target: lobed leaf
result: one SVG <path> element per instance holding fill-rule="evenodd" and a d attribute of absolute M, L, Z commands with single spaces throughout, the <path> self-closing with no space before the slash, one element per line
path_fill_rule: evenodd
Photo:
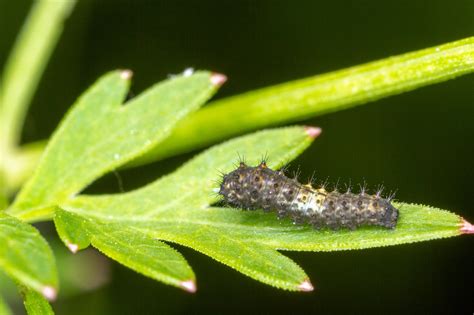
<path fill-rule="evenodd" d="M 214 147 L 197 156 L 175 172 L 143 188 L 126 194 L 99 196 L 79 196 L 60 205 L 65 211 L 101 225 L 114 229 L 133 228 L 136 233 L 147 237 L 181 244 L 201 252 L 259 281 L 287 290 L 311 290 L 312 286 L 303 271 L 293 262 L 275 251 L 278 250 L 323 251 L 345 250 L 402 244 L 454 236 L 462 234 L 463 219 L 450 212 L 429 207 L 401 203 L 396 205 L 400 210 L 400 220 L 394 231 L 376 227 L 362 227 L 355 231 L 315 230 L 307 225 L 296 226 L 289 220 L 278 220 L 275 214 L 258 211 L 241 211 L 229 208 L 208 207 L 219 199 L 211 194 L 220 175 L 214 170 L 231 171 L 237 152 L 248 158 L 249 164 L 256 164 L 262 152 L 268 151 L 270 157 L 269 166 L 276 169 L 296 156 L 309 145 L 310 139 L 301 127 L 293 127 L 260 132 L 236 139 Z M 76 230 L 80 233 L 87 228 L 78 225 Z"/>
<path fill-rule="evenodd" d="M 474 71 L 474 36 L 465 39 L 430 48 L 408 53 L 329 73 L 285 83 L 214 101 L 204 108 L 180 122 L 171 135 L 157 147 L 130 163 L 131 167 L 193 150 L 248 131 L 268 126 L 296 121 L 352 107 L 382 98 L 451 79 Z"/>
<path fill-rule="evenodd" d="M 54 315 L 53 311 L 50 304 L 48 302 L 43 296 L 36 292 L 21 285 L 20 290 L 23 299 L 24 305 L 26 309 L 28 315 Z"/>
<path fill-rule="evenodd" d="M 216 75 L 206 72 L 198 72 L 190 76 L 178 76 L 167 80 L 154 86 L 123 106 L 121 104 L 128 89 L 131 71 L 115 71 L 104 76 L 82 95 L 66 116 L 48 144 L 41 162 L 33 176 L 20 192 L 9 212 L 20 218 L 31 221 L 51 217 L 55 205 L 75 195 L 94 180 L 144 152 L 164 139 L 170 132 L 177 121 L 203 104 L 223 81 L 216 81 Z"/>
<path fill-rule="evenodd" d="M 195 291 L 194 275 L 182 277 L 182 273 L 178 273 L 179 269 L 190 270 L 183 258 L 168 246 L 156 239 L 165 240 L 190 247 L 207 255 L 255 279 L 280 288 L 291 290 L 298 290 L 299 286 L 308 278 L 301 268 L 291 260 L 272 249 L 252 242 L 242 241 L 233 237 L 232 233 L 226 233 L 211 226 L 196 226 L 184 224 L 179 224 L 179 220 L 173 221 L 174 229 L 157 230 L 154 226 L 160 220 L 148 219 L 146 226 L 142 226 L 132 219 L 114 217 L 107 220 L 92 217 L 88 219 L 84 216 L 65 211 L 57 211 L 55 221 L 57 225 L 62 226 L 67 225 L 80 227 L 86 234 L 96 228 L 92 237 L 92 245 L 113 259 L 145 275 L 168 284 L 183 288 L 191 292 Z M 71 241 L 63 236 L 63 241 L 71 247 Z M 159 244 L 159 246 L 153 246 L 149 244 Z"/>
<path fill-rule="evenodd" d="M 120 229 L 126 226 L 132 226 L 136 233 L 145 235 L 151 239 L 159 239 L 185 245 L 203 253 L 261 282 L 280 288 L 291 290 L 311 290 L 311 286 L 305 273 L 291 260 L 279 254 L 274 250 L 327 251 L 358 249 L 403 244 L 461 235 L 462 218 L 450 212 L 419 205 L 400 204 L 400 220 L 395 230 L 390 230 L 374 227 L 363 227 L 355 231 L 343 230 L 339 231 L 325 230 L 315 230 L 309 226 L 295 226 L 290 220 L 278 220 L 274 214 L 257 211 L 253 212 L 227 208 L 181 208 L 174 211 L 151 217 L 126 217 L 97 215 L 92 212 L 96 210 L 93 200 L 78 200 L 78 205 L 67 205 L 68 211 L 79 213 L 114 229 Z"/>
<path fill-rule="evenodd" d="M 218 186 L 216 182 L 219 178 L 218 170 L 226 172 L 235 167 L 238 154 L 245 157 L 249 163 L 258 163 L 266 153 L 270 156 L 269 165 L 273 167 L 279 167 L 295 157 L 305 149 L 319 132 L 317 128 L 299 127 L 284 128 L 259 132 L 248 136 L 235 139 L 215 147 L 198 156 L 172 174 L 164 177 L 141 189 L 125 194 L 98 196 L 80 196 L 65 202 L 61 206 L 69 216 L 58 212 L 61 216 L 71 218 L 55 220 L 59 233 L 74 226 L 72 234 L 81 248 L 88 245 L 83 233 L 96 224 L 105 228 L 104 238 L 115 234 L 124 241 L 128 239 L 120 234 L 125 229 L 132 229 L 134 234 L 149 240 L 161 239 L 181 244 L 195 249 L 255 279 L 277 287 L 292 290 L 306 290 L 310 285 L 305 274 L 297 264 L 270 248 L 251 241 L 242 241 L 232 236 L 232 231 L 224 231 L 211 226 L 186 224 L 181 222 L 187 217 L 190 207 L 194 207 L 205 213 L 209 204 L 216 201 L 218 196 L 212 190 Z M 154 223 L 166 222 L 168 227 L 156 228 Z M 119 240 L 111 249 L 118 251 L 122 245 Z M 101 243 L 92 244 L 100 250 L 106 251 Z M 74 214 L 82 218 L 75 221 L 70 217 Z M 131 257 L 137 253 L 131 248 Z M 141 225 L 146 221 L 150 225 Z M 63 237 L 68 243 L 68 237 Z"/>
<path fill-rule="evenodd" d="M 55 262 L 53 254 L 47 243 L 35 228 L 15 218 L 0 212 L 0 245 L 0 268 L 6 272 L 11 277 L 21 283 L 39 292 L 49 298 L 54 298 L 58 285 Z"/>

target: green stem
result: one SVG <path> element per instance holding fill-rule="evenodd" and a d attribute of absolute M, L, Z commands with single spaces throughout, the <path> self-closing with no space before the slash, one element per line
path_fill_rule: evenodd
<path fill-rule="evenodd" d="M 37 142 L 31 143 L 24 145 L 16 151 L 14 159 L 10 160 L 8 165 L 8 169 L 6 169 L 6 178 L 8 178 L 7 193 L 11 195 L 20 188 L 23 183 L 30 177 L 36 167 L 45 147 L 45 141 L 39 141 Z"/>
<path fill-rule="evenodd" d="M 10 55 L 5 67 L 0 86 L 0 154 L 3 158 L 0 162 L 0 194 L 5 195 L 7 191 L 5 187 L 8 183 L 8 177 L 9 162 L 14 160 L 17 147 L 19 142 L 24 119 L 26 113 L 32 97 L 37 87 L 41 76 L 63 29 L 63 23 L 73 8 L 75 0 L 60 1 L 46 0 L 40 0 L 35 2 Z"/>
<path fill-rule="evenodd" d="M 454 78 L 474 71 L 474 37 L 443 45 L 333 72 L 282 84 L 215 101 L 196 113 L 186 118 L 179 124 L 170 137 L 143 156 L 128 165 L 132 167 L 198 149 L 232 136 L 263 127 L 295 121 L 363 104 L 378 99 Z M 34 159 L 30 159 L 30 164 L 34 166 Z"/>
<path fill-rule="evenodd" d="M 170 137 L 130 165 L 138 165 L 194 150 L 242 133 L 267 126 L 292 122 L 348 108 L 375 100 L 457 77 L 474 71 L 474 37 L 447 44 L 373 62 L 330 73 L 269 87 L 216 101 L 185 119 L 178 125 Z"/>
<path fill-rule="evenodd" d="M 18 143 L 25 114 L 29 104 L 38 84 L 39 80 L 63 29 L 63 22 L 70 12 L 75 2 L 74 0 L 62 1 L 41 0 L 35 2 L 19 36 L 4 70 L 3 83 L 0 92 L 2 103 L 2 140 L 4 144 L 4 149 L 14 149 Z"/>

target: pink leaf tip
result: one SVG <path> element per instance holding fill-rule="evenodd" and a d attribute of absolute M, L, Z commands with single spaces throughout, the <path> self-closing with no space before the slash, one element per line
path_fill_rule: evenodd
<path fill-rule="evenodd" d="M 217 73 L 212 73 L 210 78 L 211 84 L 215 85 L 213 86 L 218 86 L 218 87 L 222 85 L 227 81 L 227 77 L 223 74 Z"/>
<path fill-rule="evenodd" d="M 196 284 L 194 280 L 188 280 L 180 283 L 180 286 L 185 290 L 188 292 L 193 293 L 195 293 L 197 290 Z"/>
<path fill-rule="evenodd" d="M 56 299 L 57 295 L 57 290 L 54 288 L 50 286 L 44 286 L 41 292 L 44 297 L 48 300 L 50 301 L 54 301 Z"/>
<path fill-rule="evenodd" d="M 460 231 L 464 234 L 474 234 L 474 225 L 463 219 L 461 225 Z"/>
<path fill-rule="evenodd" d="M 76 253 L 78 252 L 79 248 L 80 247 L 76 244 L 71 243 L 67 243 L 66 245 L 71 252 L 75 254 Z"/>
<path fill-rule="evenodd" d="M 129 80 L 132 77 L 133 73 L 131 70 L 122 70 L 120 73 L 120 77 L 125 80 Z"/>
<path fill-rule="evenodd" d="M 314 290 L 314 288 L 309 279 L 305 279 L 298 287 L 298 288 L 300 291 L 309 292 Z"/>
<path fill-rule="evenodd" d="M 318 127 L 307 126 L 306 125 L 305 130 L 307 134 L 307 135 L 313 139 L 317 137 L 321 134 L 322 130 L 322 129 Z"/>

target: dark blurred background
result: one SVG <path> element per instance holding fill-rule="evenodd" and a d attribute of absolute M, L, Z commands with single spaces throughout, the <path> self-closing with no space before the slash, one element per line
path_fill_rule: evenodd
<path fill-rule="evenodd" d="M 474 35 L 474 4 L 473 0 L 387 1 L 366 0 L 360 1 L 246 1 L 80 0 L 69 20 L 35 97 L 24 128 L 24 143 L 48 137 L 77 96 L 104 72 L 118 68 L 128 68 L 135 71 L 132 94 L 137 94 L 150 85 L 188 67 L 215 70 L 226 74 L 230 79 L 219 93 L 218 98 L 269 85 L 326 72 L 467 37 Z M 369 250 L 329 253 L 286 253 L 307 271 L 317 290 L 310 293 L 293 293 L 281 291 L 252 280 L 192 250 L 178 246 L 193 267 L 198 279 L 198 293 L 189 294 L 153 281 L 111 261 L 111 282 L 95 290 L 62 298 L 53 305 L 58 314 L 237 313 L 474 313 L 473 237 L 464 237 Z M 454 211 L 472 222 L 474 218 L 473 194 L 474 74 L 378 101 L 356 108 L 316 118 L 303 123 L 323 127 L 323 135 L 292 166 L 300 166 L 304 179 L 315 170 L 319 178 L 356 183 L 365 181 L 372 187 L 382 183 L 390 190 L 397 190 L 397 200 L 422 203 Z M 32 2 L 23 0 L 1 0 L 0 67 L 4 64 L 6 56 Z M 126 190 L 138 187 L 173 169 L 195 153 L 120 173 Z M 118 192 L 117 179 L 107 175 L 87 190 L 91 193 Z"/>

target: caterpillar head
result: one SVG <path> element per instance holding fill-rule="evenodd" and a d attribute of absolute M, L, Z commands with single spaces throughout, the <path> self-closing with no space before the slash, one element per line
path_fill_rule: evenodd
<path fill-rule="evenodd" d="M 396 226 L 399 215 L 399 210 L 393 206 L 390 202 L 386 202 L 384 209 L 384 214 L 382 220 L 382 224 L 379 225 L 392 229 Z"/>
<path fill-rule="evenodd" d="M 261 172 L 267 168 L 265 162 L 262 162 L 258 167 L 249 167 L 243 162 L 241 162 L 238 168 L 231 172 L 223 176 L 222 182 L 218 193 L 223 196 L 226 201 L 232 205 L 244 208 L 249 208 L 252 206 L 249 202 L 249 197 L 255 198 L 254 194 L 258 195 L 258 191 L 254 189 L 249 191 L 249 187 L 255 184 L 253 181 L 258 180 L 261 188 L 262 175 Z"/>

